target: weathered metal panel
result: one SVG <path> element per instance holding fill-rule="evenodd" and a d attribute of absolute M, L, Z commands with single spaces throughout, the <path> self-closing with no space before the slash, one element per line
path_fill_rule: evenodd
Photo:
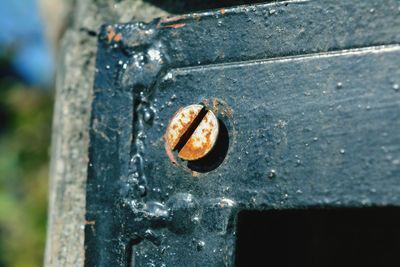
<path fill-rule="evenodd" d="M 400 202 L 400 67 L 400 2 L 395 0 L 377 1 L 295 1 L 218 10 L 206 13 L 158 19 L 150 24 L 137 23 L 105 26 L 99 38 L 90 140 L 86 227 L 86 266 L 139 266 L 234 266 L 234 258 L 236 217 L 239 211 L 253 209 L 299 209 L 313 207 L 343 207 L 398 206 Z M 217 163 L 208 161 L 187 163 L 167 156 L 163 135 L 170 119 L 180 107 L 202 102 L 216 113 L 228 134 L 224 138 L 227 151 L 214 159 Z"/>

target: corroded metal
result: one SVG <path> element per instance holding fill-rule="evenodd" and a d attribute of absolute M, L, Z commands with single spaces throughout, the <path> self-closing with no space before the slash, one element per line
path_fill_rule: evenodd
<path fill-rule="evenodd" d="M 385 0 L 378 4 L 371 0 L 344 1 L 325 0 L 321 1 L 291 1 L 233 8 L 160 19 L 151 22 L 104 26 L 99 35 L 90 135 L 85 236 L 85 266 L 91 266 L 184 266 L 235 266 L 236 219 L 242 210 L 279 210 L 330 207 L 400 206 L 399 170 L 400 162 L 399 105 L 400 19 L 397 0 Z M 211 158 L 224 162 L 216 168 L 205 168 L 213 162 L 206 160 L 218 147 L 218 141 L 210 153 L 200 160 L 184 162 L 196 167 L 196 177 L 178 164 L 172 164 L 165 152 L 165 131 L 173 113 L 181 107 L 194 102 L 202 103 L 217 115 L 220 127 L 218 137 L 225 133 L 228 156 Z M 230 107 L 228 113 L 212 103 L 215 98 Z"/>
<path fill-rule="evenodd" d="M 205 110 L 204 106 L 196 104 L 197 105 L 191 105 L 178 110 L 171 120 L 167 128 L 166 135 L 166 139 L 169 149 L 174 150 L 178 150 L 178 156 L 183 159 L 188 161 L 200 159 L 208 154 L 214 146 L 218 136 L 219 128 L 218 120 L 213 112 Z"/>

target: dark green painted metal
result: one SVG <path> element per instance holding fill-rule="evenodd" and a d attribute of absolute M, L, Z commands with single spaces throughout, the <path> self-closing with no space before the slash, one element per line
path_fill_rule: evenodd
<path fill-rule="evenodd" d="M 400 16 L 400 1 L 326 1 L 296 1 L 241 7 L 156 20 L 149 24 L 137 23 L 104 26 L 100 32 L 91 120 L 86 225 L 86 266 L 126 266 L 133 262 L 135 266 L 234 266 L 235 222 L 238 211 L 252 209 L 301 209 L 315 207 L 343 207 L 398 206 L 400 202 Z M 183 162 L 173 165 L 164 150 L 163 134 L 170 118 L 179 107 L 206 100 L 211 107 L 220 106 L 217 114 L 229 132 L 229 148 L 223 163 L 213 171 L 193 175 Z"/>

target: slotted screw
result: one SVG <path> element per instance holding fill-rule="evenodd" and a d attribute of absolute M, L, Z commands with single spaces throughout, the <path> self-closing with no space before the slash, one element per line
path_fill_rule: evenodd
<path fill-rule="evenodd" d="M 198 104 L 193 104 L 180 109 L 173 116 L 167 128 L 166 135 L 166 140 L 168 147 L 172 150 L 178 150 L 178 155 L 181 159 L 191 161 L 203 158 L 205 156 L 211 151 L 215 144 L 219 133 L 219 125 L 218 120 L 214 113 L 203 106 Z"/>

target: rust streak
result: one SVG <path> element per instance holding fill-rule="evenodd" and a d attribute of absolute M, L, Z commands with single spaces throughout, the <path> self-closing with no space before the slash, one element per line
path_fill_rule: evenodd
<path fill-rule="evenodd" d="M 115 35 L 114 40 L 114 41 L 119 42 L 122 40 L 122 35 L 119 33 Z"/>
<path fill-rule="evenodd" d="M 177 165 L 177 161 L 176 161 L 171 149 L 169 145 L 168 144 L 166 136 L 165 135 L 163 136 L 165 141 L 164 147 L 167 155 L 172 164 Z"/>
<path fill-rule="evenodd" d="M 161 27 L 167 28 L 171 28 L 176 29 L 184 27 L 186 25 L 185 23 L 181 23 L 181 24 L 164 25 Z"/>
<path fill-rule="evenodd" d="M 162 17 L 160 20 L 161 23 L 166 23 L 179 21 L 184 19 L 186 17 L 182 16 L 168 16 L 166 17 Z"/>
<path fill-rule="evenodd" d="M 107 29 L 107 39 L 109 43 L 113 41 L 114 41 L 118 42 L 122 40 L 123 38 L 121 33 L 116 33 L 114 29 L 112 28 L 114 27 L 109 26 Z"/>
<path fill-rule="evenodd" d="M 91 221 L 85 220 L 85 225 L 95 225 L 96 223 L 96 221 L 92 220 L 94 221 Z"/>

